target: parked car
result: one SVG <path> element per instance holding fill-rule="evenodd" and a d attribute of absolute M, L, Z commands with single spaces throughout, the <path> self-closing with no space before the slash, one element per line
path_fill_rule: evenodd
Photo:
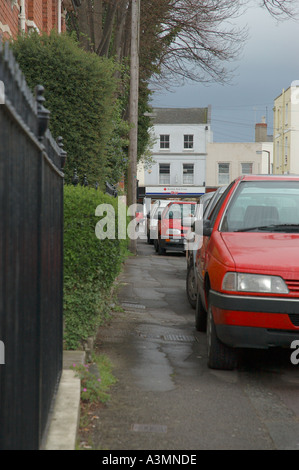
<path fill-rule="evenodd" d="M 165 199 L 163 200 L 156 200 L 151 206 L 150 210 L 147 215 L 147 240 L 151 245 L 158 236 L 157 234 L 158 218 L 158 213 L 162 214 L 162 213 L 164 209 L 170 202 L 174 202 L 173 200 Z"/>
<path fill-rule="evenodd" d="M 217 369 L 233 369 L 237 364 L 239 348 L 256 348 L 289 347 L 293 340 L 299 340 L 299 259 L 297 255 L 299 247 L 299 177 L 283 175 L 275 176 L 252 176 L 247 175 L 238 178 L 231 183 L 218 201 L 209 217 L 203 221 L 203 245 L 196 255 L 197 300 L 196 311 L 196 329 L 207 331 L 207 340 L 208 366 Z"/>
<path fill-rule="evenodd" d="M 154 241 L 156 250 L 160 254 L 165 254 L 166 250 L 175 251 L 180 251 L 184 252 L 185 248 L 184 239 L 189 227 L 191 226 L 193 219 L 196 205 L 196 201 L 184 201 L 178 200 L 168 204 L 165 208 L 161 215 L 158 215 L 158 238 Z"/>
<path fill-rule="evenodd" d="M 210 211 L 214 206 L 226 187 L 225 187 L 221 187 L 214 191 L 206 193 L 198 199 L 195 211 L 193 224 L 188 231 L 185 238 L 185 248 L 187 265 L 186 286 L 186 291 L 188 300 L 193 309 L 196 307 L 197 291 L 197 286 L 195 272 L 196 245 L 195 240 L 196 223 L 209 215 Z M 202 243 L 200 239 L 198 243 Z"/>

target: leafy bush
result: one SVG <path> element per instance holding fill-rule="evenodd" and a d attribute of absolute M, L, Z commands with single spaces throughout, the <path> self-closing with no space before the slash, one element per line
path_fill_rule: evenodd
<path fill-rule="evenodd" d="M 64 189 L 64 309 L 65 331 L 65 344 L 68 349 L 77 349 L 81 342 L 94 333 L 97 326 L 101 321 L 109 303 L 109 294 L 114 281 L 120 271 L 121 265 L 127 253 L 127 240 L 111 239 L 106 238 L 101 240 L 96 237 L 95 228 L 99 218 L 95 214 L 97 206 L 101 204 L 112 204 L 115 214 L 115 231 L 117 236 L 117 218 L 118 200 L 93 189 L 80 186 L 75 187 L 66 185 Z"/>

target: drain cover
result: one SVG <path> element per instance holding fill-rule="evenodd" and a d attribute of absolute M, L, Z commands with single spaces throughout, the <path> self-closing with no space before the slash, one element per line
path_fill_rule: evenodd
<path fill-rule="evenodd" d="M 167 335 L 162 335 L 164 336 L 160 337 L 166 341 L 175 341 L 188 342 L 192 342 L 194 341 L 194 337 L 192 336 L 180 335 L 171 334 Z"/>
<path fill-rule="evenodd" d="M 145 305 L 140 304 L 136 303 L 128 302 L 122 302 L 122 306 L 125 308 L 130 308 L 141 309 L 145 309 Z"/>
<path fill-rule="evenodd" d="M 146 424 L 135 424 L 132 426 L 132 430 L 135 432 L 140 432 L 159 433 L 166 433 L 167 431 L 167 427 L 166 425 Z"/>

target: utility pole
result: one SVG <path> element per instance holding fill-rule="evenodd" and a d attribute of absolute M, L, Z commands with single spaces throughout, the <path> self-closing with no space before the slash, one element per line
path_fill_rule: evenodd
<path fill-rule="evenodd" d="M 129 114 L 130 129 L 129 138 L 129 150 L 128 185 L 128 192 L 127 194 L 128 206 L 136 204 L 137 200 L 137 151 L 138 129 L 138 107 L 139 85 L 139 40 L 140 18 L 140 0 L 132 0 L 131 36 L 131 47 L 130 70 L 130 91 Z M 130 249 L 135 255 L 137 245 L 135 240 L 130 239 Z"/>

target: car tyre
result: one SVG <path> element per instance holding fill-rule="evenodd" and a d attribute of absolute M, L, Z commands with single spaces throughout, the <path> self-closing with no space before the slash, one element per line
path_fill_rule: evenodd
<path fill-rule="evenodd" d="M 200 295 L 198 292 L 196 297 L 195 318 L 195 326 L 196 330 L 201 332 L 205 332 L 207 328 L 207 313 L 205 310 L 201 300 Z"/>
<path fill-rule="evenodd" d="M 194 309 L 196 308 L 197 298 L 197 291 L 195 273 L 194 267 L 192 261 L 191 264 L 189 264 L 187 268 L 186 285 L 186 291 L 188 300 L 192 308 Z"/>
<path fill-rule="evenodd" d="M 208 367 L 212 369 L 229 370 L 233 370 L 237 365 L 237 353 L 235 349 L 227 346 L 219 340 L 216 333 L 216 329 L 212 313 L 212 308 L 209 302 L 207 321 L 207 343 L 208 363 Z"/>
<path fill-rule="evenodd" d="M 166 249 L 162 247 L 160 243 L 158 243 L 158 254 L 161 255 L 165 255 L 166 251 Z"/>

